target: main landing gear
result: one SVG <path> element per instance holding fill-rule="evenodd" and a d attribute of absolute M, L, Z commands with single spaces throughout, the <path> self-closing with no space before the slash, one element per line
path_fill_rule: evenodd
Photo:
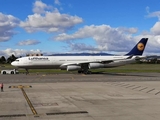
<path fill-rule="evenodd" d="M 92 72 L 88 70 L 79 70 L 78 73 L 89 74 L 93 73 Z"/>

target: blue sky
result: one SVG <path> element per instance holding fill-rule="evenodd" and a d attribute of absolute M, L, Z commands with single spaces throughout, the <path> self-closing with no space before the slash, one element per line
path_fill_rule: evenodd
<path fill-rule="evenodd" d="M 1 0 L 0 3 L 0 55 L 9 56 L 13 54 L 17 56 L 24 56 L 29 53 L 36 53 L 51 54 L 55 53 L 80 52 L 89 52 L 93 53 L 98 52 L 104 52 L 118 54 L 125 54 L 143 37 L 149 38 L 144 54 L 151 55 L 159 55 L 160 51 L 160 1 L 158 0 L 150 1 L 152 0 L 145 0 L 145 2 L 141 0 L 136 0 L 132 2 L 129 0 L 24 0 L 26 1 L 18 0 Z"/>

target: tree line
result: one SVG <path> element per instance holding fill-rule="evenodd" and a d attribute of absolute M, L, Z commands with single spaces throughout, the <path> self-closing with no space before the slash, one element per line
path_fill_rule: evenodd
<path fill-rule="evenodd" d="M 0 57 L 0 64 L 10 63 L 16 60 L 18 58 L 16 57 L 12 54 L 12 55 L 7 58 L 6 58 L 3 56 Z"/>

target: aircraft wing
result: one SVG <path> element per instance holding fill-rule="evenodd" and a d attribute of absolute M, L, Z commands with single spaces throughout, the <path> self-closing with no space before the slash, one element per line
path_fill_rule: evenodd
<path fill-rule="evenodd" d="M 110 63 L 116 61 L 123 60 L 130 59 L 134 56 L 132 55 L 126 58 L 120 59 L 107 60 L 103 60 L 91 61 L 82 62 L 70 63 L 65 63 L 60 66 L 61 67 L 63 67 L 71 65 L 79 65 L 93 63 L 101 63 L 105 64 Z"/>
<path fill-rule="evenodd" d="M 61 65 L 62 68 L 64 66 L 75 65 L 87 64 L 92 63 L 108 63 L 113 62 L 113 60 L 110 60 L 106 61 L 90 61 L 84 62 L 70 63 L 66 63 Z"/>

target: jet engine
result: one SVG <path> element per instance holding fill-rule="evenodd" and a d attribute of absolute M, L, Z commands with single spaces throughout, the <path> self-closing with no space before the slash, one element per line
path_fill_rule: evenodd
<path fill-rule="evenodd" d="M 81 68 L 81 66 L 74 65 L 71 65 L 67 66 L 67 71 L 71 71 L 80 70 Z"/>
<path fill-rule="evenodd" d="M 89 67 L 90 69 L 103 68 L 105 67 L 105 64 L 99 63 L 89 63 Z"/>

